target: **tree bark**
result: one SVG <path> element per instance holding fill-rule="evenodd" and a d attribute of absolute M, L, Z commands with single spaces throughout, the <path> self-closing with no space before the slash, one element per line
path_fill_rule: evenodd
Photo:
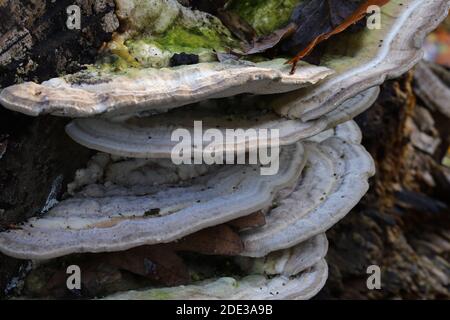
<path fill-rule="evenodd" d="M 114 14 L 114 2 L 110 0 L 46 0 L 26 0 L 22 1 L 2 0 L 0 6 L 0 88 L 24 81 L 44 81 L 61 74 L 75 72 L 83 68 L 84 64 L 93 63 L 99 47 L 111 38 L 112 33 L 118 26 L 118 21 Z M 65 135 L 64 127 L 68 120 L 53 117 L 31 118 L 0 108 L 0 230 L 11 226 L 41 213 L 51 193 L 58 198 L 64 191 L 64 187 L 73 176 L 76 169 L 83 166 L 91 152 L 73 142 Z M 17 275 L 26 271 L 27 262 L 0 255 L 0 297 L 10 292 L 8 287 Z M 72 30 L 67 28 L 67 6 L 77 4 L 81 9 L 81 30 Z"/>
<path fill-rule="evenodd" d="M 0 65 L 0 87 L 5 87 L 14 83 L 25 81 L 35 81 L 39 82 L 61 74 L 75 72 L 82 68 L 84 64 L 88 64 L 94 61 L 98 48 L 105 42 L 110 40 L 113 31 L 119 27 L 119 22 L 114 13 L 114 0 L 27 0 L 1 0 L 0 5 Z M 68 28 L 66 23 L 68 19 L 67 8 L 71 5 L 78 5 L 81 10 L 81 19 L 80 30 Z"/>

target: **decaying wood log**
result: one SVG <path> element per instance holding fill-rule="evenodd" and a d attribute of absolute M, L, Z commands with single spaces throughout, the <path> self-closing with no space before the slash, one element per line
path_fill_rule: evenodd
<path fill-rule="evenodd" d="M 448 126 L 442 124 L 449 121 L 444 115 L 432 111 L 421 101 L 417 99 L 412 86 L 412 72 L 400 79 L 385 83 L 381 94 L 377 102 L 372 108 L 357 119 L 362 129 L 364 137 L 364 145 L 376 160 L 377 174 L 373 179 L 371 189 L 357 208 L 327 234 L 330 240 L 330 249 L 327 259 L 330 266 L 330 276 L 326 286 L 318 298 L 378 299 L 403 298 L 418 299 L 449 298 L 450 272 L 450 199 L 448 198 L 450 169 L 441 165 L 442 151 L 448 148 Z M 371 265 L 379 265 L 382 273 L 382 290 L 369 290 L 366 285 L 366 268 Z M 434 150 L 428 150 L 433 141 L 437 141 L 441 144 Z M 426 143 L 418 143 L 417 136 L 427 136 Z"/>

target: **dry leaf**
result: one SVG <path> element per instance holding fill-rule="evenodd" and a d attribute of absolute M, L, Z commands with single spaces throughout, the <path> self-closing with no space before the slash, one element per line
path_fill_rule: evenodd
<path fill-rule="evenodd" d="M 207 255 L 215 255 L 232 256 L 237 255 L 243 251 L 243 244 L 238 234 L 226 225 L 220 225 L 220 226 L 209 228 L 188 236 L 172 244 L 170 244 L 173 250 L 178 251 L 187 251 Z"/>
<path fill-rule="evenodd" d="M 266 223 L 265 216 L 266 215 L 261 212 L 257 212 L 248 216 L 242 217 L 238 219 L 232 221 L 228 223 L 227 224 L 239 232 L 248 229 L 260 227 L 264 226 Z"/>
<path fill-rule="evenodd" d="M 295 49 L 300 49 L 296 56 L 287 63 L 294 65 L 290 73 L 294 73 L 298 62 L 306 56 L 320 43 L 339 33 L 344 31 L 367 16 L 367 9 L 373 5 L 383 6 L 389 2 L 389 0 L 367 0 L 353 11 L 348 10 L 358 3 L 357 1 L 337 0 L 315 0 L 297 7 L 298 13 L 294 13 L 294 21 L 301 21 L 295 34 L 284 46 L 290 50 Z M 316 13 L 311 16 L 310 10 L 314 12 L 328 10 L 328 14 L 324 13 L 320 14 Z M 304 40 L 313 36 L 313 40 L 309 42 Z M 307 6 L 314 6 L 306 11 L 305 7 Z M 328 16 L 328 20 L 324 20 L 324 15 Z"/>
<path fill-rule="evenodd" d="M 291 36 L 295 33 L 296 26 L 293 22 L 287 26 L 272 33 L 266 36 L 263 36 L 255 39 L 251 45 L 250 48 L 245 51 L 245 55 L 251 55 L 265 52 L 270 49 L 274 48 L 277 45 L 283 40 Z"/>

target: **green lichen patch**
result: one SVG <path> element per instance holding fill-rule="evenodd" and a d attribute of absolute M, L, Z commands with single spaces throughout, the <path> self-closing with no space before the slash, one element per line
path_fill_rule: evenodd
<path fill-rule="evenodd" d="M 117 35 L 107 46 L 107 52 L 115 58 L 102 59 L 98 65 L 103 69 L 111 71 L 122 71 L 127 68 L 161 68 L 170 66 L 171 58 L 176 54 L 198 54 L 200 62 L 217 61 L 216 52 L 239 49 L 240 44 L 218 18 L 205 12 L 194 10 L 183 6 L 175 0 L 151 0 L 147 1 L 137 0 L 126 1 L 119 0 L 117 13 L 127 24 L 128 28 L 124 33 Z M 114 60 L 111 64 L 108 60 Z"/>
<path fill-rule="evenodd" d="M 229 9 L 237 13 L 253 27 L 259 35 L 266 35 L 288 24 L 290 18 L 295 7 L 304 0 L 234 0 L 229 4 Z"/>
<path fill-rule="evenodd" d="M 206 49 L 218 50 L 223 50 L 227 47 L 235 44 L 229 35 L 220 34 L 218 30 L 204 26 L 194 27 L 189 29 L 179 24 L 176 24 L 171 28 L 161 37 L 155 39 L 154 41 L 165 49 L 174 52 L 199 53 Z"/>
<path fill-rule="evenodd" d="M 115 37 L 107 46 L 108 56 L 101 59 L 97 65 L 101 69 L 110 72 L 123 72 L 127 69 L 138 68 L 162 68 L 171 66 L 171 58 L 177 54 L 185 54 L 198 55 L 198 62 L 206 62 L 217 61 L 217 52 L 242 51 L 244 46 L 218 18 L 210 14 L 183 6 L 175 0 L 153 0 L 149 1 L 133 0 L 129 1 L 119 0 L 119 16 L 126 20 L 129 29 Z M 295 7 L 303 0 L 232 0 L 227 5 L 226 9 L 235 12 L 252 25 L 259 35 L 267 34 L 287 24 Z M 256 56 L 249 58 L 258 61 L 261 57 Z"/>
<path fill-rule="evenodd" d="M 225 51 L 229 48 L 234 48 L 238 46 L 238 42 L 232 38 L 230 34 L 222 33 L 220 29 L 212 28 L 205 26 L 195 26 L 189 28 L 177 22 L 163 34 L 156 36 L 149 36 L 143 35 L 126 41 L 124 45 L 128 48 L 130 56 L 138 62 L 143 67 L 154 67 L 159 68 L 168 66 L 171 58 L 176 54 L 184 53 L 198 55 L 201 62 L 207 62 L 216 60 L 215 52 L 220 52 Z"/>

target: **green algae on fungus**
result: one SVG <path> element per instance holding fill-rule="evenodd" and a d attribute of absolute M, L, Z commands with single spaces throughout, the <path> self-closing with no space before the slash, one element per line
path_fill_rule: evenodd
<path fill-rule="evenodd" d="M 237 44 L 232 40 L 230 35 L 221 35 L 217 30 L 203 26 L 188 29 L 181 25 L 175 25 L 166 32 L 164 36 L 155 39 L 154 41 L 160 45 L 161 47 L 174 52 L 198 53 L 205 49 L 222 50 L 226 47 Z"/>
<path fill-rule="evenodd" d="M 232 0 L 228 8 L 228 9 L 237 13 L 253 27 L 259 35 L 266 35 L 288 24 L 293 11 L 296 6 L 304 0 Z"/>
<path fill-rule="evenodd" d="M 174 54 L 185 53 L 198 55 L 201 62 L 208 62 L 216 60 L 215 52 L 226 51 L 226 48 L 236 46 L 236 42 L 228 35 L 222 36 L 217 30 L 201 26 L 189 29 L 186 28 L 180 24 L 176 24 L 167 30 L 165 34 L 157 37 L 145 37 L 138 39 L 131 39 L 125 42 L 125 45 L 129 50 L 130 55 L 136 59 L 142 67 L 163 67 L 168 65 L 171 58 Z"/>
<path fill-rule="evenodd" d="M 114 64 L 102 61 L 100 66 L 109 70 L 122 70 L 126 67 L 146 67 L 161 68 L 169 66 L 171 57 L 175 54 L 185 53 L 198 55 L 200 62 L 208 62 L 217 60 L 215 52 L 226 51 L 230 49 L 238 50 L 240 46 L 238 41 L 234 38 L 231 33 L 221 22 L 218 18 L 207 13 L 185 7 L 180 4 L 175 0 L 152 0 L 144 1 L 138 0 L 130 1 L 118 0 L 118 15 L 123 21 L 127 21 L 128 28 L 124 33 L 117 35 L 107 46 L 111 54 L 115 55 Z"/>
<path fill-rule="evenodd" d="M 232 50 L 238 52 L 242 50 L 241 44 L 223 24 L 218 18 L 210 14 L 183 6 L 175 0 L 133 0 L 129 1 L 119 0 L 117 12 L 122 21 L 127 21 L 128 28 L 124 33 L 117 35 L 107 46 L 112 57 L 103 58 L 98 64 L 100 68 L 115 72 L 124 71 L 128 68 L 162 68 L 170 66 L 170 60 L 176 54 L 185 53 L 199 55 L 199 62 L 206 62 L 217 61 L 216 53 Z M 259 34 L 269 33 L 287 24 L 294 8 L 303 0 L 249 0 L 245 1 L 230 1 L 229 10 L 236 12 L 253 25 Z"/>

